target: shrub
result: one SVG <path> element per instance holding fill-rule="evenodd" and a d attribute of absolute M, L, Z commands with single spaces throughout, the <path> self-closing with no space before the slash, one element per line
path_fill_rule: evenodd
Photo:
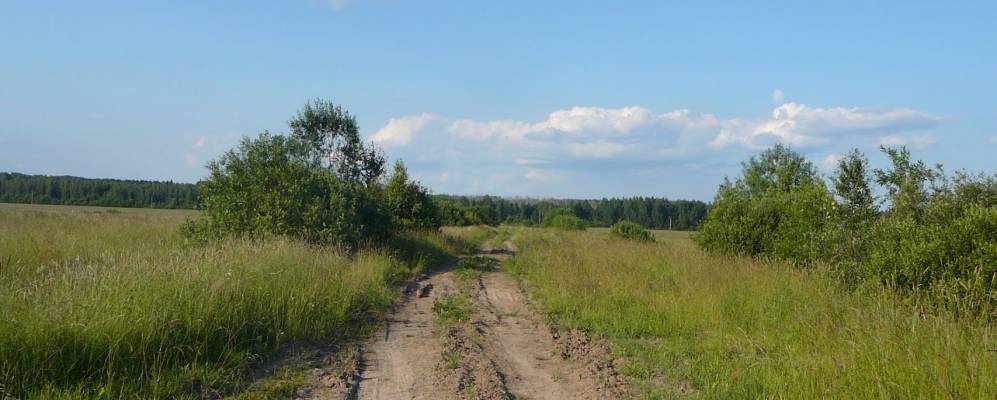
<path fill-rule="evenodd" d="M 778 145 L 743 163 L 744 175 L 734 183 L 725 182 L 718 191 L 713 207 L 702 225 L 696 240 L 702 247 L 724 253 L 754 255 L 767 254 L 802 262 L 815 260 L 821 248 L 820 240 L 835 208 L 833 197 L 816 174 L 813 165 L 787 147 Z"/>
<path fill-rule="evenodd" d="M 648 231 L 638 224 L 627 220 L 622 220 L 614 224 L 610 229 L 610 234 L 621 238 L 640 241 L 654 241 L 653 237 Z"/>
<path fill-rule="evenodd" d="M 392 214 L 395 225 L 405 229 L 427 229 L 434 230 L 440 227 L 441 221 L 437 205 L 431 198 L 427 189 L 423 187 L 417 182 L 409 181 L 407 170 L 403 163 L 399 161 L 394 165 L 394 172 L 383 190 L 383 198 L 387 209 Z"/>
<path fill-rule="evenodd" d="M 867 159 L 855 149 L 840 161 L 838 171 L 832 179 L 834 196 L 801 156 L 782 146 L 777 146 L 744 163 L 744 175 L 732 184 L 727 181 L 720 187 L 713 206 L 695 239 L 703 248 L 726 253 L 773 256 L 791 260 L 801 265 L 823 262 L 832 263 L 837 276 L 852 285 L 871 278 L 905 292 L 929 293 L 928 299 L 953 307 L 958 311 L 990 313 L 997 304 L 997 176 L 973 175 L 962 172 L 949 179 L 939 165 L 931 169 L 922 161 L 915 161 L 905 148 L 896 149 L 882 148 L 892 164 L 888 169 L 872 171 L 885 194 L 886 210 L 875 209 L 870 184 Z"/>
<path fill-rule="evenodd" d="M 550 213 L 544 221 L 544 226 L 558 229 L 573 230 L 582 230 L 586 229 L 587 225 L 585 221 L 576 216 L 570 209 L 554 209 Z"/>
<path fill-rule="evenodd" d="M 317 101 L 307 104 L 290 123 L 292 134 L 285 136 L 265 132 L 254 138 L 244 138 L 238 147 L 227 152 L 207 165 L 210 175 L 199 187 L 207 222 L 189 224 L 184 231 L 198 238 L 235 235 L 254 237 L 285 235 L 299 238 L 315 243 L 338 245 L 347 248 L 355 248 L 364 242 L 381 242 L 392 229 L 392 218 L 378 197 L 378 180 L 384 172 L 384 158 L 378 150 L 361 142 L 354 117 L 331 103 Z"/>

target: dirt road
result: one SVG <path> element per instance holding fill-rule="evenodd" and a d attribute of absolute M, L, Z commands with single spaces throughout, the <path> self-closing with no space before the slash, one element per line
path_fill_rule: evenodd
<path fill-rule="evenodd" d="M 470 271 L 443 270 L 421 280 L 409 283 L 382 331 L 361 346 L 355 376 L 345 379 L 339 390 L 309 390 L 308 395 L 297 398 L 378 400 L 385 399 L 601 399 L 618 397 L 622 388 L 605 348 L 576 332 L 556 332 L 546 325 L 531 307 L 528 299 L 515 280 L 501 271 L 502 262 L 515 251 L 515 246 L 507 241 L 496 250 L 486 246 L 477 257 L 489 257 L 497 262 L 481 262 L 484 267 Z M 456 296 L 468 300 L 468 317 L 458 323 L 443 323 L 434 311 L 434 304 L 443 298 Z"/>

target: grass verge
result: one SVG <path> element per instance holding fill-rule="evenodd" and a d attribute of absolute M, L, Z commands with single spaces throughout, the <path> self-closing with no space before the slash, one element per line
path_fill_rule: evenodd
<path fill-rule="evenodd" d="M 274 350 L 289 343 L 334 342 L 367 334 L 397 294 L 393 285 L 463 245 L 435 232 L 400 238 L 397 246 L 349 255 L 283 238 L 263 241 L 228 240 L 201 247 L 187 242 L 178 233 L 177 227 L 190 212 L 111 212 L 94 208 L 0 206 L 0 398 L 215 398 L 244 389 L 253 368 L 264 363 Z"/>
<path fill-rule="evenodd" d="M 639 398 L 997 398 L 997 342 L 993 341 L 997 330 L 991 322 L 958 319 L 942 311 L 925 312 L 919 305 L 875 284 L 848 291 L 820 271 L 802 272 L 782 263 L 712 255 L 699 250 L 684 233 L 656 232 L 657 242 L 612 241 L 604 232 L 558 232 L 551 230 L 518 228 L 511 231 L 520 251 L 505 267 L 521 279 L 551 318 L 564 326 L 584 328 L 608 337 L 615 353 L 626 358 L 621 371 L 633 379 Z"/>

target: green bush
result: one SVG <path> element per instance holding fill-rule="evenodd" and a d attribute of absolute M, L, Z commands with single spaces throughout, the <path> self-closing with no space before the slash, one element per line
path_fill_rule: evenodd
<path fill-rule="evenodd" d="M 890 168 L 872 171 L 885 196 L 885 210 L 876 210 L 867 159 L 855 149 L 840 161 L 838 171 L 832 179 L 834 194 L 829 190 L 807 161 L 786 147 L 777 146 L 744 163 L 744 175 L 733 183 L 726 182 L 719 188 L 714 204 L 695 239 L 702 248 L 725 253 L 770 256 L 791 260 L 802 266 L 820 262 L 831 264 L 839 277 L 851 285 L 872 278 L 904 292 L 928 293 L 927 298 L 963 311 L 989 313 L 997 306 L 997 176 L 958 174 L 950 180 L 939 166 L 930 169 L 923 161 L 913 161 L 907 149 L 882 149 L 891 162 Z"/>
<path fill-rule="evenodd" d="M 364 243 L 383 241 L 393 228 L 392 216 L 379 197 L 380 187 L 378 181 L 384 172 L 385 159 L 378 150 L 361 142 L 355 118 L 338 107 L 322 100 L 307 104 L 290 123 L 291 135 L 272 135 L 266 132 L 255 138 L 244 138 L 238 147 L 227 152 L 207 165 L 210 175 L 200 185 L 202 205 L 207 217 L 207 221 L 188 224 L 184 231 L 197 239 L 213 236 L 239 236 L 260 237 L 284 235 L 303 239 L 313 243 L 337 245 L 346 248 L 356 248 Z"/>
<path fill-rule="evenodd" d="M 571 209 L 556 209 L 551 211 L 544 221 L 544 226 L 558 229 L 571 230 L 582 230 L 586 229 L 587 225 L 585 221 L 575 215 Z"/>
<path fill-rule="evenodd" d="M 386 207 L 392 215 L 395 225 L 404 229 L 425 229 L 434 230 L 440 227 L 441 221 L 436 202 L 432 200 L 428 191 L 417 182 L 409 181 L 407 169 L 401 161 L 395 163 L 394 172 L 383 190 L 383 198 Z"/>
<path fill-rule="evenodd" d="M 614 236 L 630 240 L 645 241 L 654 241 L 653 237 L 648 231 L 638 224 L 627 220 L 622 220 L 614 224 L 610 229 L 610 234 Z"/>
<path fill-rule="evenodd" d="M 835 209 L 835 204 L 832 195 L 817 176 L 813 165 L 787 147 L 777 146 L 743 163 L 744 175 L 734 183 L 725 182 L 718 191 L 713 207 L 702 225 L 696 240 L 704 248 L 729 254 L 761 255 L 766 254 L 798 261 L 811 261 L 816 259 L 821 249 L 820 241 Z"/>

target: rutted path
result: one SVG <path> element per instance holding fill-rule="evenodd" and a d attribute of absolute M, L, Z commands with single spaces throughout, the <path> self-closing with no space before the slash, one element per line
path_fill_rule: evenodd
<path fill-rule="evenodd" d="M 604 345 L 591 342 L 583 334 L 576 332 L 557 332 L 546 325 L 530 307 L 527 297 L 512 278 L 499 271 L 501 265 L 517 248 L 507 240 L 496 250 L 487 245 L 468 263 L 482 266 L 472 270 L 444 270 L 407 285 L 403 296 L 395 305 L 385 327 L 361 347 L 353 376 L 337 390 L 310 390 L 307 395 L 296 398 L 377 400 L 386 399 L 602 399 L 619 397 L 622 388 Z M 470 314 L 463 322 L 447 325 L 438 321 L 433 309 L 436 300 L 455 296 L 467 299 Z M 487 263 L 483 257 L 488 257 L 497 261 Z M 311 387 L 322 386 L 312 382 Z"/>
<path fill-rule="evenodd" d="M 401 301 L 397 304 L 384 329 L 365 345 L 361 360 L 362 369 L 357 398 L 364 400 L 395 399 L 438 399 L 450 397 L 450 391 L 438 385 L 435 379 L 436 366 L 442 350 L 438 335 L 434 335 L 434 315 L 432 309 L 434 300 L 445 294 L 456 292 L 451 273 L 444 272 L 408 285 Z"/>

